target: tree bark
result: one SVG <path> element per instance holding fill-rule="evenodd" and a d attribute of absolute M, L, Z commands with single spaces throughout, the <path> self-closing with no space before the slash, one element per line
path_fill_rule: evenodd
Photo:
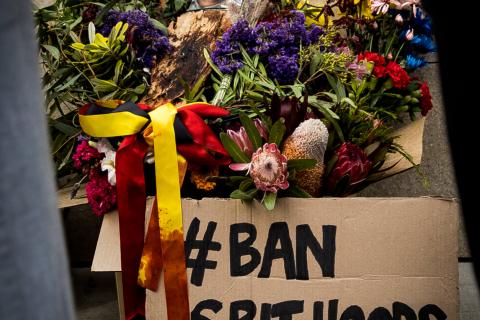
<path fill-rule="evenodd" d="M 231 25 L 226 11 L 222 10 L 208 10 L 202 11 L 188 12 L 180 16 L 175 24 L 173 22 L 169 27 L 169 39 L 172 46 L 172 50 L 170 54 L 160 61 L 153 70 L 151 87 L 147 96 L 143 101 L 153 106 L 159 106 L 167 101 L 180 97 L 184 92 L 184 87 L 181 80 L 191 88 L 198 80 L 210 73 L 210 68 L 204 57 L 203 50 L 205 48 L 212 50 L 217 39 Z"/>

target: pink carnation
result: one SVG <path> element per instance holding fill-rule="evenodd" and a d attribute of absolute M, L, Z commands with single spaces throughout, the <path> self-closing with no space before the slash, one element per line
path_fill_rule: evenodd
<path fill-rule="evenodd" d="M 110 211 L 115 208 L 117 199 L 116 192 L 116 188 L 109 183 L 107 176 L 98 172 L 92 172 L 90 175 L 90 181 L 86 185 L 86 191 L 88 202 L 94 214 L 100 216 Z"/>
<path fill-rule="evenodd" d="M 74 163 L 74 167 L 79 170 L 86 165 L 92 165 L 97 160 L 101 160 L 102 156 L 97 149 L 90 146 L 86 140 L 83 140 L 77 147 L 75 153 L 72 157 Z"/>

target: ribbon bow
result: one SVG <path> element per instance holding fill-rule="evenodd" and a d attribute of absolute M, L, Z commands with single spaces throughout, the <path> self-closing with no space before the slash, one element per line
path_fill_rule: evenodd
<path fill-rule="evenodd" d="M 228 154 L 202 117 L 219 117 L 229 115 L 227 110 L 204 103 L 188 104 L 178 108 L 169 103 L 153 110 L 146 105 L 115 100 L 111 101 L 101 101 L 83 106 L 79 111 L 80 124 L 84 132 L 93 137 L 125 137 L 121 143 L 116 156 L 117 191 L 120 233 L 122 276 L 126 320 L 133 319 L 138 315 L 145 316 L 145 290 L 136 283 L 156 291 L 162 269 L 164 274 L 168 319 L 189 320 L 188 288 L 184 250 L 180 186 L 186 170 L 187 161 L 195 164 L 215 166 L 228 164 L 230 160 Z M 146 197 L 146 191 L 144 173 L 144 159 L 150 145 L 154 148 L 156 198 L 144 248 L 144 232 Z M 145 138 L 138 134 L 142 132 Z M 160 245 L 161 256 L 158 249 Z"/>

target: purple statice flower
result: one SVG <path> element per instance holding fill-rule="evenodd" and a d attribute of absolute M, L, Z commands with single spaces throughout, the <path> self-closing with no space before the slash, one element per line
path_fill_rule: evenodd
<path fill-rule="evenodd" d="M 231 28 L 224 33 L 221 40 L 216 42 L 216 49 L 213 51 L 211 56 L 213 61 L 219 68 L 221 72 L 231 74 L 243 66 L 240 50 L 240 46 L 242 46 L 250 53 L 252 53 L 251 49 L 256 42 L 256 38 L 246 20 L 240 20 L 234 24 Z"/>
<path fill-rule="evenodd" d="M 120 21 L 121 21 L 121 12 L 114 10 L 109 10 L 105 15 L 103 18 L 103 22 L 101 27 L 97 30 L 104 36 L 108 36 L 110 33 L 113 27 Z"/>
<path fill-rule="evenodd" d="M 324 30 L 319 27 L 316 25 L 312 24 L 311 28 L 308 32 L 307 36 L 310 43 L 317 43 L 319 40 L 320 36 L 324 34 Z"/>
<path fill-rule="evenodd" d="M 268 57 L 268 70 L 269 74 L 281 84 L 289 84 L 294 82 L 297 77 L 299 69 L 298 60 L 298 55 L 291 55 L 279 53 L 275 55 Z"/>
<path fill-rule="evenodd" d="M 120 21 L 129 24 L 127 39 L 134 49 L 137 59 L 141 65 L 148 68 L 152 68 L 156 62 L 160 60 L 171 48 L 167 37 L 163 34 L 161 30 L 155 28 L 149 18 L 148 14 L 140 10 L 133 10 L 125 12 L 120 12 L 110 9 L 104 18 L 102 27 L 100 29 L 100 33 L 105 36 L 108 36 L 114 26 Z"/>
<path fill-rule="evenodd" d="M 216 48 L 211 55 L 213 61 L 219 68 L 222 72 L 230 74 L 243 67 L 242 58 L 240 52 L 240 46 L 244 47 L 249 54 L 259 54 L 261 58 L 262 62 L 266 63 L 268 75 L 282 84 L 292 83 L 296 79 L 299 68 L 298 63 L 299 52 L 301 47 L 306 47 L 318 41 L 323 30 L 316 26 L 307 29 L 305 25 L 305 17 L 303 13 L 296 11 L 291 11 L 287 16 L 281 17 L 271 21 L 264 21 L 257 24 L 253 29 L 249 27 L 247 22 L 242 20 L 233 25 L 223 36 L 221 40 L 217 42 Z"/>

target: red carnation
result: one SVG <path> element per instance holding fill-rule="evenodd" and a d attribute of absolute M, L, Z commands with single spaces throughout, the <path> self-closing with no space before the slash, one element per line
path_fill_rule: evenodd
<path fill-rule="evenodd" d="M 89 177 L 90 181 L 86 185 L 86 193 L 89 204 L 94 214 L 100 216 L 110 211 L 115 208 L 116 204 L 116 188 L 109 183 L 107 176 L 98 172 L 91 172 Z"/>
<path fill-rule="evenodd" d="M 390 77 L 392 80 L 393 87 L 400 89 L 404 89 L 408 86 L 410 82 L 410 78 L 407 72 L 398 64 L 395 62 L 391 61 L 387 64 L 386 68 L 386 72 Z"/>
<path fill-rule="evenodd" d="M 426 82 L 425 82 L 420 85 L 421 94 L 420 102 L 421 112 L 422 116 L 426 116 L 429 110 L 431 110 L 433 107 L 432 103 L 432 99 L 429 88 Z"/>
<path fill-rule="evenodd" d="M 385 60 L 383 56 L 379 55 L 378 53 L 370 52 L 365 52 L 358 55 L 358 61 L 365 60 L 366 60 L 373 63 L 374 64 L 373 71 L 373 75 L 378 78 L 382 78 L 386 76 Z"/>
<path fill-rule="evenodd" d="M 371 52 L 363 52 L 365 53 L 360 53 L 358 56 L 358 61 L 365 60 L 372 62 L 376 65 L 385 65 L 385 58 L 377 53 Z"/>
<path fill-rule="evenodd" d="M 381 65 L 377 65 L 379 66 L 374 66 L 373 71 L 374 76 L 378 78 L 384 78 L 386 75 L 386 70 L 385 66 Z"/>

